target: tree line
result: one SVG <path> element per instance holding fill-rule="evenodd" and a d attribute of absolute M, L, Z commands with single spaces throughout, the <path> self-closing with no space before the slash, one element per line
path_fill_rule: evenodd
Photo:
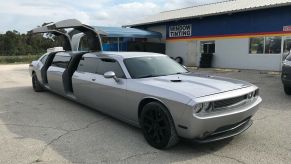
<path fill-rule="evenodd" d="M 22 34 L 15 30 L 11 31 L 8 31 L 4 34 L 0 34 L 0 56 L 17 56 L 36 55 L 40 55 L 40 54 L 45 52 L 49 48 L 58 46 L 62 45 L 62 38 L 47 34 L 46 35 L 40 34 Z"/>

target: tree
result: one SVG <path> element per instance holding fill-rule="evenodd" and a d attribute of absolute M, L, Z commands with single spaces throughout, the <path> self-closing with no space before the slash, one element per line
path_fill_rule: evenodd
<path fill-rule="evenodd" d="M 46 52 L 47 49 L 52 47 L 61 46 L 63 45 L 63 41 L 62 37 L 58 37 L 50 34 L 46 35 L 40 34 L 33 34 L 35 35 L 27 34 L 21 34 L 17 31 L 15 30 L 11 30 L 13 31 L 8 31 L 4 34 L 0 34 L 0 56 L 6 56 L 27 55 L 37 55 Z M 45 23 L 42 25 L 46 25 L 51 23 Z"/>

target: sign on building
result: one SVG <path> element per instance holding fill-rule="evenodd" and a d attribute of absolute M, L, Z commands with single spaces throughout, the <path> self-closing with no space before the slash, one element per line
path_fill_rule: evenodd
<path fill-rule="evenodd" d="M 188 25 L 183 25 L 169 26 L 169 37 L 187 37 L 192 35 L 192 25 L 190 24 L 186 24 Z"/>
<path fill-rule="evenodd" d="M 291 26 L 284 26 L 283 29 L 283 31 L 291 31 Z"/>

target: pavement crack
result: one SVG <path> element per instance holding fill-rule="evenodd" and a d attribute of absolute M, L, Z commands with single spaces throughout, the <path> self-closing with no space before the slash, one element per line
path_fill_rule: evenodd
<path fill-rule="evenodd" d="M 49 146 L 51 145 L 62 138 L 63 137 L 73 132 L 74 132 L 86 129 L 90 127 L 92 125 L 100 122 L 106 120 L 106 118 L 103 118 L 103 119 L 95 121 L 89 123 L 84 127 L 77 129 L 69 130 L 65 130 L 66 132 L 53 139 L 47 144 L 45 146 L 41 152 L 41 154 L 40 154 L 38 159 L 32 162 L 33 163 L 44 162 L 41 159 L 43 155 Z"/>
<path fill-rule="evenodd" d="M 220 155 L 213 152 L 204 152 L 214 156 L 228 159 L 232 160 L 238 162 L 236 163 L 247 164 L 245 162 L 240 160 L 233 157 L 226 156 L 224 155 Z"/>
<path fill-rule="evenodd" d="M 264 116 L 264 117 L 256 119 L 253 120 L 255 121 L 259 121 L 267 119 L 269 116 Z"/>
<path fill-rule="evenodd" d="M 95 121 L 92 122 L 88 124 L 84 127 L 77 129 L 69 130 L 69 132 L 74 132 L 86 129 L 95 124 L 103 121 L 107 119 L 105 118 L 103 118 L 103 119 Z"/>
<path fill-rule="evenodd" d="M 123 159 L 120 160 L 122 161 L 126 161 L 132 158 L 139 157 L 146 155 L 150 155 L 157 154 L 157 152 L 144 152 L 146 153 L 142 153 L 134 154 Z"/>

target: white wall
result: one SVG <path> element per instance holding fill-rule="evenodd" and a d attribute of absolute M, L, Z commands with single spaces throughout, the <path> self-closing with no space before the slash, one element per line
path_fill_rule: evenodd
<path fill-rule="evenodd" d="M 213 67 L 224 68 L 252 69 L 261 70 L 272 70 L 277 71 L 281 70 L 281 54 L 249 54 L 249 38 L 240 38 L 238 39 L 227 39 L 215 40 L 215 52 L 213 60 Z M 200 58 L 201 57 L 200 50 L 200 41 L 166 41 L 166 27 L 167 26 L 163 25 L 156 26 L 150 27 L 147 30 L 159 32 L 162 34 L 162 39 L 149 39 L 150 42 L 166 43 L 166 54 L 174 58 L 178 57 L 182 57 L 184 61 L 184 65 L 189 66 L 199 66 Z"/>
<path fill-rule="evenodd" d="M 281 70 L 281 55 L 279 54 L 249 54 L 249 40 L 250 39 L 247 38 L 243 39 L 228 39 L 216 40 L 215 43 L 215 52 L 213 62 L 213 67 L 230 68 L 248 69 L 265 70 L 272 70 L 277 71 Z"/>

